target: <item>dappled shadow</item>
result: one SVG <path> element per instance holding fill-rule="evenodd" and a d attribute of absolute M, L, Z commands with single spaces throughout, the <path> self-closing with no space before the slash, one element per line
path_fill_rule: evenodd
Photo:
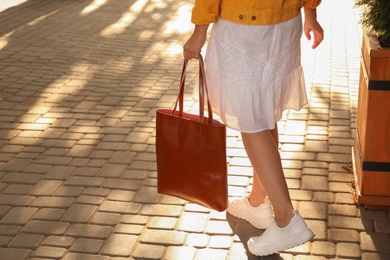
<path fill-rule="evenodd" d="M 162 95 L 170 89 L 176 92 L 176 83 L 180 69 L 180 55 L 168 53 L 171 46 L 175 46 L 182 35 L 169 28 L 167 17 L 171 19 L 180 6 L 173 1 L 124 1 L 114 4 L 110 1 L 95 1 L 101 5 L 91 6 L 92 1 L 44 1 L 30 0 L 20 5 L 4 11 L 1 17 L 2 28 L 2 45 L 0 53 L 2 75 L 0 83 L 1 91 L 1 112 L 0 123 L 2 128 L 1 139 L 3 146 L 0 152 L 6 152 L 17 144 L 21 150 L 41 145 L 51 155 L 50 150 L 63 148 L 62 153 L 55 154 L 70 162 L 75 158 L 86 157 L 94 151 L 100 143 L 114 134 L 121 143 L 120 136 L 128 140 L 133 138 L 129 134 L 139 124 L 147 125 L 153 118 L 155 107 Z M 14 156 L 10 154 L 4 157 L 2 170 L 8 171 L 17 161 L 13 163 Z M 12 140 L 14 136 L 27 138 L 31 143 L 17 142 Z M 71 151 L 72 145 L 78 145 L 82 154 Z M 122 143 L 117 150 L 122 152 L 129 149 Z M 40 157 L 29 159 L 31 163 L 40 161 Z M 166 65 L 176 63 L 177 71 Z M 24 171 L 27 167 L 18 166 L 17 170 Z M 151 133 L 145 133 L 142 137 L 148 139 Z M 133 143 L 141 143 L 146 140 L 139 140 Z M 95 159 L 103 159 L 100 155 Z"/>
<path fill-rule="evenodd" d="M 168 107 L 173 104 L 177 91 L 182 62 L 181 47 L 180 43 L 190 22 L 188 15 L 191 3 L 173 1 L 145 0 L 114 1 L 104 0 L 55 0 L 49 1 L 29 0 L 1 12 L 0 21 L 0 181 L 1 229 L 18 228 L 23 232 L 47 236 L 54 235 L 70 237 L 77 237 L 74 252 L 85 250 L 108 255 L 129 256 L 136 241 L 149 216 L 156 215 L 155 211 L 142 211 L 142 220 L 135 223 L 121 218 L 127 215 L 140 214 L 142 205 L 159 203 L 160 196 L 156 189 L 154 145 L 154 112 L 160 106 Z M 88 249 L 88 240 L 95 229 L 101 230 L 98 238 L 105 242 Z M 133 225 L 132 231 L 117 231 L 113 239 L 107 238 L 119 222 Z M 119 251 L 113 252 L 116 237 L 123 233 L 127 234 L 124 241 L 129 243 Z M 38 243 L 25 247 L 32 252 L 38 247 Z M 33 209 L 23 216 L 24 209 L 29 207 Z M 170 207 L 177 211 L 182 207 Z M 186 22 L 177 21 L 182 17 Z M 192 80 L 190 72 L 188 82 Z"/>

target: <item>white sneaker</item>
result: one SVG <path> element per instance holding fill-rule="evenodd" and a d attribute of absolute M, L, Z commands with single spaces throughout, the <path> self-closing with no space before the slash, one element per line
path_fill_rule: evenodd
<path fill-rule="evenodd" d="M 309 228 L 297 210 L 295 210 L 295 215 L 287 226 L 283 228 L 278 227 L 275 221 L 265 231 L 261 236 L 251 238 L 248 242 L 248 248 L 251 253 L 255 255 L 260 256 L 270 255 L 278 252 L 284 250 L 300 245 L 310 240 L 314 235 L 314 234 Z"/>
<path fill-rule="evenodd" d="M 254 207 L 250 204 L 247 196 L 234 200 L 228 202 L 228 207 L 227 212 L 234 216 L 245 220 L 252 224 L 255 227 L 259 229 L 264 229 L 270 226 L 273 220 L 273 215 L 271 205 L 267 198 L 264 203 L 256 207 Z"/>

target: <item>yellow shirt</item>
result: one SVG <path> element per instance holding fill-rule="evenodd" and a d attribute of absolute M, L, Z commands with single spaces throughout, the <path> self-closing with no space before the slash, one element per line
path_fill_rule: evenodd
<path fill-rule="evenodd" d="M 218 18 L 221 18 L 235 23 L 251 25 L 266 25 L 280 23 L 291 19 L 299 15 L 301 7 L 316 8 L 321 2 L 321 0 L 195 0 L 195 4 L 192 13 L 192 23 L 199 25 L 205 25 L 216 22 Z"/>

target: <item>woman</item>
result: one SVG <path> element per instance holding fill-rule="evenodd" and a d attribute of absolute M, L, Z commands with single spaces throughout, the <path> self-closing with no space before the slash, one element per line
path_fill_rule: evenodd
<path fill-rule="evenodd" d="M 323 31 L 316 17 L 316 8 L 322 0 L 196 0 L 192 13 L 192 22 L 196 25 L 193 33 L 184 46 L 183 54 L 186 59 L 197 59 L 206 40 L 209 24 L 214 23 L 212 30 L 205 59 L 205 66 L 211 102 L 214 110 L 228 127 L 240 131 L 245 148 L 254 170 L 253 188 L 250 195 L 234 201 L 229 202 L 228 212 L 237 217 L 247 220 L 256 227 L 267 229 L 261 236 L 251 238 L 248 242 L 249 251 L 255 255 L 269 255 L 305 243 L 315 235 L 307 226 L 297 210 L 293 208 L 284 176 L 278 149 L 277 121 L 280 120 L 285 109 L 293 109 L 298 110 L 307 104 L 307 99 L 303 74 L 300 61 L 300 39 L 302 32 L 301 8 L 303 7 L 305 19 L 303 30 L 309 41 L 314 34 L 313 48 L 317 47 L 323 39 Z"/>

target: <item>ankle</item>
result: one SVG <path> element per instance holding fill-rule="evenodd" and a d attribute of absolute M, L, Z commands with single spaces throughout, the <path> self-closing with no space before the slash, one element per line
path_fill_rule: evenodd
<path fill-rule="evenodd" d="M 257 207 L 264 203 L 265 203 L 265 198 L 259 198 L 249 195 L 248 198 L 249 204 L 253 207 Z"/>
<path fill-rule="evenodd" d="M 295 215 L 294 211 L 292 211 L 285 214 L 281 214 L 275 215 L 275 221 L 280 228 L 284 228 L 285 227 L 289 224 L 291 220 Z"/>

